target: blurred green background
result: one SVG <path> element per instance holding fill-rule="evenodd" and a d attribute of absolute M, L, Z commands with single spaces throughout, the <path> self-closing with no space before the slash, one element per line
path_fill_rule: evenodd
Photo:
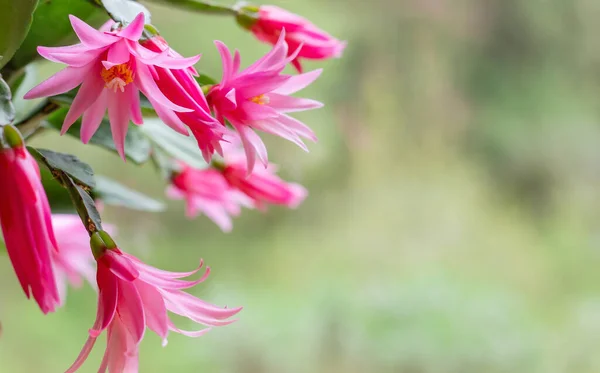
<path fill-rule="evenodd" d="M 589 0 L 292 0 L 272 2 L 303 15 L 349 44 L 343 59 L 326 62 L 323 77 L 301 94 L 327 103 L 324 109 L 297 115 L 315 130 L 320 139 L 307 155 L 290 143 L 266 135 L 272 161 L 280 164 L 284 178 L 302 183 L 311 191 L 308 200 L 296 211 L 273 208 L 266 214 L 245 210 L 231 234 L 224 234 L 205 217 L 187 221 L 181 202 L 170 202 L 168 211 L 157 215 L 107 207 L 103 219 L 118 225 L 120 246 L 154 265 L 173 271 L 192 268 L 201 256 L 213 269 L 210 279 L 192 292 L 219 305 L 244 306 L 238 322 L 193 340 L 173 333 L 165 349 L 154 334 L 148 333 L 141 350 L 141 372 L 324 373 L 365 373 L 600 372 L 600 215 L 600 49 L 600 2 Z M 95 295 L 89 287 L 70 292 L 67 307 L 47 317 L 23 296 L 7 260 L 0 261 L 1 305 L 0 372 L 62 372 L 76 357 L 95 316 Z M 227 18 L 202 16 L 150 5 L 154 22 L 175 49 L 186 55 L 204 53 L 198 68 L 218 77 L 221 71 L 212 40 L 219 39 L 240 50 L 244 66 L 269 50 Z M 75 153 L 98 170 L 161 199 L 165 186 L 151 166 L 124 165 L 115 155 L 47 131 L 34 143 Z M 81 372 L 96 372 L 105 343 L 102 339 Z M 319 63 L 306 63 L 307 69 L 321 67 Z M 183 319 L 181 327 L 195 327 Z"/>

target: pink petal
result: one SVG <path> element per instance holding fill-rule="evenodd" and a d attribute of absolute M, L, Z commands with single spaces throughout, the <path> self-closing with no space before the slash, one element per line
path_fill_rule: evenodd
<path fill-rule="evenodd" d="M 76 45 L 83 48 L 73 48 L 68 50 L 63 47 L 54 48 L 52 47 L 44 47 L 40 46 L 36 49 L 40 55 L 48 60 L 59 63 L 62 63 L 74 67 L 80 67 L 86 65 L 94 60 L 102 53 L 103 49 L 95 50 L 91 50 L 81 44 Z"/>
<path fill-rule="evenodd" d="M 221 84 L 226 84 L 228 80 L 232 77 L 233 73 L 233 64 L 230 51 L 224 43 L 220 41 L 213 41 L 221 57 L 223 69 L 222 74 L 222 80 Z"/>
<path fill-rule="evenodd" d="M 302 74 L 293 76 L 283 84 L 271 92 L 284 95 L 292 94 L 303 89 L 309 85 L 317 79 L 322 73 L 322 69 L 318 69 Z"/>
<path fill-rule="evenodd" d="M 106 112 L 108 104 L 108 90 L 103 90 L 100 94 L 97 99 L 88 109 L 83 115 L 82 124 L 80 131 L 80 136 L 83 143 L 87 144 L 95 133 L 99 127 Z"/>
<path fill-rule="evenodd" d="M 139 277 L 139 272 L 136 268 L 134 264 L 125 256 L 121 253 L 116 252 L 109 249 L 99 260 L 115 275 L 123 280 L 131 282 Z"/>
<path fill-rule="evenodd" d="M 141 11 L 130 24 L 118 33 L 119 36 L 133 41 L 138 41 L 143 33 L 145 24 L 145 16 Z"/>
<path fill-rule="evenodd" d="M 104 82 L 100 76 L 95 74 L 91 74 L 86 77 L 81 86 L 66 116 L 61 130 L 61 134 L 64 134 L 73 123 L 87 110 L 91 107 L 101 94 L 104 87 Z"/>
<path fill-rule="evenodd" d="M 133 88 L 129 91 L 131 96 L 130 100 L 131 104 L 131 119 L 134 124 L 139 125 L 143 124 L 143 117 L 141 109 L 140 98 L 140 94 L 138 88 L 132 87 Z"/>
<path fill-rule="evenodd" d="M 144 304 L 140 295 L 136 287 L 132 282 L 124 281 L 119 281 L 119 296 L 117 310 L 118 315 L 123 324 L 129 332 L 133 340 L 137 344 L 142 340 L 145 330 L 146 323 L 144 309 Z"/>
<path fill-rule="evenodd" d="M 68 67 L 53 75 L 49 78 L 32 89 L 24 95 L 24 99 L 34 99 L 36 98 L 52 96 L 66 92 L 80 85 L 90 70 L 91 65 L 87 65 L 82 67 Z"/>
<path fill-rule="evenodd" d="M 127 44 L 125 40 L 122 40 L 115 43 L 108 48 L 108 52 L 106 60 L 101 62 L 106 70 L 118 65 L 124 64 L 129 62 L 131 55 L 128 48 Z"/>
<path fill-rule="evenodd" d="M 295 112 L 308 110 L 315 109 L 323 107 L 322 103 L 315 100 L 294 97 L 272 93 L 268 94 L 269 101 L 268 106 L 269 106 L 281 112 Z"/>
<path fill-rule="evenodd" d="M 131 95 L 129 91 L 133 88 L 129 85 L 125 87 L 125 92 L 116 92 L 108 91 L 108 113 L 114 142 L 117 150 L 122 159 L 125 160 L 125 139 L 128 129 L 131 110 Z"/>
<path fill-rule="evenodd" d="M 113 43 L 119 40 L 118 37 L 98 31 L 87 24 L 83 21 L 73 15 L 69 15 L 69 19 L 74 30 L 81 42 L 86 45 L 93 48 L 101 48 Z"/>
<path fill-rule="evenodd" d="M 142 281 L 136 281 L 135 283 L 144 305 L 144 312 L 147 326 L 164 340 L 165 342 L 169 331 L 168 324 L 167 310 L 162 295 L 152 286 L 147 284 Z"/>
<path fill-rule="evenodd" d="M 146 97 L 151 98 L 158 104 L 163 106 L 168 109 L 179 112 L 192 112 L 193 110 L 179 106 L 170 101 L 161 91 L 155 82 L 146 66 L 142 64 L 137 64 L 137 72 L 135 80 L 138 87 Z"/>
<path fill-rule="evenodd" d="M 82 349 L 80 353 L 73 364 L 64 372 L 66 373 L 74 373 L 81 367 L 88 357 L 91 351 L 92 350 L 97 339 L 90 336 L 87 340 Z"/>
<path fill-rule="evenodd" d="M 168 323 L 169 330 L 173 331 L 186 336 L 194 338 L 199 337 L 205 334 L 213 328 L 209 328 L 211 327 L 206 328 L 196 331 L 190 331 L 182 330 L 178 328 L 169 320 Z"/>
<path fill-rule="evenodd" d="M 118 291 L 117 278 L 105 267 L 101 265 L 98 265 L 97 274 L 97 281 L 99 286 L 98 307 L 96 320 L 90 332 L 93 337 L 97 337 L 113 320 L 116 310 L 118 295 Z"/>

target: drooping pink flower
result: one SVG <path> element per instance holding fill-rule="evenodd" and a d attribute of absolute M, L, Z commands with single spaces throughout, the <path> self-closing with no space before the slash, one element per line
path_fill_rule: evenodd
<path fill-rule="evenodd" d="M 0 144 L 0 193 L 3 197 L 0 207 L 0 222 L 7 251 L 21 286 L 28 298 L 32 295 L 44 314 L 54 311 L 59 302 L 59 296 L 54 274 L 51 257 L 57 246 L 52 227 L 51 212 L 46 194 L 41 183 L 40 172 L 36 162 L 27 150 L 18 131 L 13 126 L 4 126 L 4 138 L 11 148 L 3 148 Z"/>
<path fill-rule="evenodd" d="M 259 167 L 254 167 L 249 173 L 247 167 L 247 163 L 243 152 L 235 148 L 235 143 L 225 149 L 225 157 L 224 164 L 220 167 L 222 174 L 230 187 L 242 193 L 249 198 L 256 209 L 265 210 L 268 204 L 285 206 L 289 208 L 296 208 L 303 202 L 308 193 L 306 189 L 299 184 L 286 182 L 276 175 L 277 168 L 275 164 L 269 163 L 267 168 Z"/>
<path fill-rule="evenodd" d="M 261 41 L 272 44 L 276 44 L 281 32 L 285 29 L 286 33 L 285 39 L 288 44 L 291 52 L 301 48 L 298 54 L 291 62 L 299 72 L 302 72 L 301 59 L 323 60 L 331 58 L 340 58 L 346 46 L 346 42 L 340 41 L 319 28 L 306 19 L 276 6 L 265 5 L 259 7 L 258 15 L 258 19 L 250 28 L 251 32 Z"/>
<path fill-rule="evenodd" d="M 25 99 L 30 99 L 61 94 L 81 85 L 64 121 L 62 129 L 63 135 L 78 118 L 82 116 L 81 139 L 85 144 L 89 141 L 100 125 L 103 117 L 107 109 L 114 141 L 121 158 L 125 159 L 124 143 L 129 123 L 142 124 L 143 120 L 140 105 L 140 92 L 149 98 L 157 111 L 168 110 L 180 112 L 192 111 L 192 109 L 179 106 L 166 97 L 158 87 L 150 67 L 155 66 L 174 69 L 187 69 L 199 60 L 199 56 L 188 58 L 174 58 L 166 53 L 156 54 L 143 49 L 138 42 L 144 29 L 144 16 L 142 12 L 126 27 L 110 31 L 98 31 L 74 16 L 70 16 L 71 25 L 82 43 L 63 47 L 38 47 L 38 53 L 48 60 L 69 65 L 67 67 L 32 89 L 25 95 Z"/>
<path fill-rule="evenodd" d="M 138 372 L 138 349 L 145 332 L 146 327 L 158 334 L 166 345 L 168 332 L 172 331 L 193 337 L 200 336 L 211 328 L 206 328 L 196 331 L 185 331 L 177 328 L 167 315 L 169 311 L 209 327 L 226 325 L 234 321 L 228 319 L 239 312 L 241 308 L 230 309 L 218 307 L 203 301 L 183 291 L 205 280 L 209 272 L 208 267 L 201 279 L 194 281 L 179 280 L 197 272 L 202 265 L 194 271 L 183 273 L 170 272 L 157 269 L 143 263 L 138 259 L 115 248 L 95 253 L 98 265 L 97 280 L 99 291 L 98 311 L 95 323 L 89 333 L 89 337 L 77 359 L 67 372 L 75 372 L 85 362 L 95 343 L 97 338 L 103 331 L 107 329 L 107 346 L 98 372 L 122 372 L 133 373 Z"/>
<path fill-rule="evenodd" d="M 208 102 L 213 109 L 218 120 L 224 124 L 226 118 L 239 134 L 245 150 L 249 169 L 253 169 L 256 156 L 267 166 L 267 151 L 263 142 L 253 130 L 259 130 L 282 137 L 295 143 L 307 151 L 301 137 L 316 141 L 316 137 L 311 129 L 298 120 L 291 117 L 285 113 L 301 111 L 322 107 L 321 103 L 313 100 L 288 96 L 310 85 L 321 73 L 321 69 L 294 76 L 281 74 L 287 63 L 295 58 L 299 49 L 288 57 L 288 46 L 285 41 L 285 32 L 282 31 L 279 39 L 272 50 L 248 68 L 240 71 L 240 55 L 236 50 L 233 60 L 229 49 L 220 41 L 215 42 L 221 56 L 223 65 L 223 73 L 221 82 L 211 88 L 207 96 Z"/>
<path fill-rule="evenodd" d="M 206 161 L 209 162 L 215 151 L 222 155 L 220 142 L 226 129 L 215 119 L 211 116 L 209 107 L 202 90 L 194 78 L 198 74 L 193 65 L 186 69 L 173 69 L 156 66 L 151 66 L 150 69 L 153 75 L 157 77 L 156 82 L 161 91 L 175 103 L 183 107 L 192 108 L 192 112 L 180 112 L 154 104 L 152 96 L 148 98 L 157 109 L 157 113 L 164 122 L 177 132 L 188 135 L 187 125 L 192 132 Z M 156 36 L 141 42 L 142 46 L 153 53 L 165 53 L 172 58 L 181 59 L 181 55 L 169 47 L 165 40 L 161 36 Z"/>
<path fill-rule="evenodd" d="M 78 288 L 82 286 L 84 279 L 88 281 L 92 287 L 96 288 L 96 283 L 95 279 L 96 269 L 95 261 L 89 246 L 89 235 L 80 219 L 78 215 L 68 214 L 52 214 L 52 221 L 56 238 L 58 245 L 58 251 L 53 251 L 51 256 L 53 263 L 55 276 L 60 298 L 61 305 L 65 303 L 67 290 L 67 281 L 72 286 Z M 105 230 L 111 234 L 115 233 L 115 228 L 108 224 L 103 224 Z"/>
<path fill-rule="evenodd" d="M 185 199 L 186 203 L 186 214 L 190 219 L 202 213 L 209 218 L 225 232 L 231 231 L 232 227 L 232 216 L 239 216 L 241 209 L 241 205 L 252 207 L 251 201 L 240 192 L 229 186 L 222 173 L 214 169 L 196 169 L 191 167 L 184 163 L 180 163 L 180 169 L 171 177 L 171 183 L 167 188 L 167 196 L 173 199 Z"/>

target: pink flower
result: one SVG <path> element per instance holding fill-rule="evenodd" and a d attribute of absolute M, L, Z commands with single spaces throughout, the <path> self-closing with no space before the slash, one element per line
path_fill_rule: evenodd
<path fill-rule="evenodd" d="M 212 117 L 205 97 L 194 77 L 199 75 L 193 67 L 185 69 L 171 69 L 158 66 L 151 66 L 150 69 L 153 75 L 157 78 L 156 82 L 161 91 L 175 103 L 180 106 L 194 109 L 190 112 L 180 112 L 155 104 L 153 97 L 147 97 L 157 109 L 157 113 L 162 120 L 177 132 L 188 135 L 187 125 L 195 137 L 205 160 L 209 162 L 214 152 L 222 153 L 220 142 L 225 129 Z M 153 53 L 165 53 L 175 59 L 182 59 L 181 55 L 169 47 L 165 40 L 160 35 L 140 43 Z"/>
<path fill-rule="evenodd" d="M 300 137 L 317 141 L 313 131 L 301 122 L 285 114 L 286 113 L 307 110 L 322 107 L 321 103 L 313 100 L 288 96 L 310 85 L 321 73 L 321 69 L 295 76 L 281 74 L 287 63 L 296 57 L 298 50 L 288 57 L 288 47 L 284 39 L 286 33 L 282 31 L 279 40 L 271 51 L 248 68 L 240 71 L 240 56 L 237 50 L 232 60 L 229 49 L 221 42 L 215 42 L 221 56 L 223 64 L 222 81 L 208 92 L 207 98 L 218 119 L 223 124 L 226 118 L 240 135 L 247 157 L 248 169 L 253 169 L 256 155 L 266 167 L 268 162 L 266 149 L 263 142 L 253 129 L 259 130 L 279 136 L 294 142 L 302 148 L 308 150 Z"/>
<path fill-rule="evenodd" d="M 216 307 L 182 291 L 205 280 L 209 272 L 208 267 L 203 277 L 195 281 L 185 281 L 179 279 L 196 273 L 201 266 L 193 272 L 179 273 L 163 271 L 147 265 L 131 255 L 121 252 L 117 247 L 108 250 L 105 248 L 99 252 L 95 251 L 98 265 L 97 280 L 99 291 L 99 297 L 97 317 L 89 337 L 77 359 L 67 372 L 75 372 L 85 361 L 102 331 L 107 330 L 107 346 L 98 372 L 105 372 L 107 368 L 111 372 L 138 372 L 138 348 L 147 327 L 159 335 L 166 345 L 168 331 L 172 331 L 193 337 L 200 336 L 211 328 L 205 328 L 198 331 L 186 331 L 178 329 L 168 317 L 168 311 L 188 318 L 197 323 L 210 326 L 222 326 L 235 321 L 227 319 L 238 313 L 242 308 L 229 309 Z"/>
<path fill-rule="evenodd" d="M 58 245 L 58 251 L 53 251 L 51 256 L 54 266 L 55 277 L 60 297 L 61 305 L 66 301 L 67 281 L 74 287 L 78 288 L 82 286 L 82 278 L 88 281 L 92 287 L 96 288 L 96 283 L 95 278 L 96 270 L 95 261 L 89 246 L 89 235 L 80 219 L 78 215 L 68 214 L 52 214 L 52 221 Z M 107 224 L 103 224 L 104 228 L 111 234 L 115 231 L 114 227 Z"/>
<path fill-rule="evenodd" d="M 241 193 L 230 187 L 220 171 L 212 169 L 196 169 L 182 163 L 180 163 L 181 170 L 175 173 L 171 179 L 171 183 L 167 189 L 167 196 L 173 199 L 185 199 L 186 203 L 186 214 L 190 219 L 202 213 L 209 218 L 225 232 L 231 231 L 232 227 L 232 223 L 231 216 L 238 216 L 241 211 L 240 205 L 251 206 L 251 201 Z"/>
<path fill-rule="evenodd" d="M 239 191 L 252 200 L 253 205 L 259 209 L 264 210 L 267 204 L 280 205 L 290 208 L 296 208 L 303 202 L 308 193 L 304 187 L 295 183 L 288 183 L 279 178 L 276 174 L 276 166 L 270 163 L 267 168 L 260 167 L 256 167 L 249 173 L 247 167 L 247 163 L 244 156 L 241 152 L 235 150 L 227 152 L 231 148 L 225 148 L 225 162 L 222 168 L 222 174 L 231 187 Z"/>
<path fill-rule="evenodd" d="M 120 156 L 125 160 L 124 143 L 130 120 L 136 124 L 142 124 L 143 120 L 140 105 L 139 91 L 150 99 L 157 111 L 168 110 L 184 112 L 193 110 L 175 104 L 163 94 L 156 84 L 150 68 L 154 66 L 177 69 L 185 69 L 197 62 L 200 56 L 185 59 L 172 57 L 167 54 L 151 53 L 143 48 L 138 43 L 144 29 L 144 16 L 141 12 L 130 25 L 113 31 L 101 31 L 94 29 L 74 16 L 70 16 L 71 25 L 82 43 L 70 46 L 53 48 L 47 47 L 38 47 L 38 52 L 46 59 L 69 66 L 32 89 L 24 97 L 30 99 L 61 94 L 81 85 L 64 121 L 62 131 L 63 135 L 77 119 L 82 116 L 81 139 L 85 144 L 89 141 L 98 128 L 107 109 L 114 141 Z"/>
<path fill-rule="evenodd" d="M 42 185 L 38 165 L 26 149 L 18 131 L 13 126 L 4 126 L 4 137 L 10 148 L 0 148 L 0 193 L 3 197 L 0 207 L 0 222 L 7 251 L 21 286 L 28 298 L 32 295 L 44 314 L 54 311 L 59 302 L 59 297 L 52 264 L 51 256 L 57 245 L 52 228 L 51 213 L 47 197 Z"/>
<path fill-rule="evenodd" d="M 302 72 L 302 67 L 300 63 L 300 58 L 316 60 L 323 60 L 331 58 L 339 58 L 346 46 L 346 42 L 339 41 L 304 18 L 275 6 L 260 6 L 258 13 L 258 20 L 250 28 L 251 32 L 261 41 L 272 44 L 276 43 L 281 33 L 285 28 L 286 34 L 285 39 L 288 44 L 291 52 L 301 47 L 299 54 L 291 61 L 299 72 Z"/>

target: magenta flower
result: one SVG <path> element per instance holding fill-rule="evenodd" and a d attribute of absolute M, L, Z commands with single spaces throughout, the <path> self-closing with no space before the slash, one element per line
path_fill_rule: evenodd
<path fill-rule="evenodd" d="M 156 78 L 156 82 L 161 91 L 175 103 L 180 106 L 194 109 L 190 112 L 179 112 L 162 106 L 151 97 L 147 97 L 157 109 L 157 113 L 162 120 L 177 132 L 188 135 L 187 125 L 195 137 L 205 159 L 208 163 L 215 151 L 222 155 L 220 143 L 225 129 L 212 117 L 205 97 L 200 87 L 194 78 L 198 73 L 192 66 L 187 69 L 173 69 L 156 66 L 151 66 L 150 70 Z M 158 36 L 142 42 L 143 46 L 154 53 L 164 53 L 175 59 L 182 59 L 181 55 L 169 47 L 165 40 Z"/>
<path fill-rule="evenodd" d="M 178 329 L 168 317 L 168 311 L 188 318 L 197 323 L 209 326 L 221 326 L 236 321 L 228 319 L 239 312 L 241 308 L 230 309 L 217 307 L 182 291 L 204 281 L 209 273 L 208 267 L 201 279 L 194 281 L 185 281 L 179 279 L 192 275 L 198 271 L 202 265 L 194 271 L 181 273 L 163 271 L 147 265 L 131 255 L 121 252 L 117 247 L 110 250 L 104 249 L 99 252 L 95 251 L 98 265 L 97 280 L 99 291 L 99 297 L 97 317 L 89 337 L 77 359 L 67 372 L 75 372 L 85 361 L 102 331 L 107 330 L 107 345 L 99 372 L 138 372 L 138 349 L 145 332 L 146 327 L 158 334 L 166 345 L 168 332 L 172 331 L 193 337 L 200 336 L 211 328 L 206 328 L 196 331 L 186 331 Z"/>
<path fill-rule="evenodd" d="M 0 195 L 4 196 L 0 207 L 0 222 L 7 251 L 21 286 L 28 298 L 32 295 L 44 314 L 54 311 L 59 302 L 59 297 L 52 264 L 51 256 L 57 245 L 52 228 L 51 213 L 47 197 L 42 185 L 38 165 L 26 149 L 18 131 L 13 126 L 4 126 L 4 138 L 11 148 L 0 148 Z"/>
<path fill-rule="evenodd" d="M 96 269 L 95 261 L 89 246 L 89 236 L 78 215 L 68 214 L 52 214 L 52 220 L 54 231 L 58 245 L 58 251 L 53 251 L 51 256 L 53 261 L 55 277 L 60 297 L 61 305 L 63 305 L 66 299 L 67 287 L 67 282 L 76 288 L 82 287 L 83 279 L 87 280 L 93 288 L 97 288 L 95 279 Z M 104 228 L 112 235 L 116 228 L 108 224 L 103 224 Z"/>
<path fill-rule="evenodd" d="M 232 60 L 229 49 L 219 41 L 215 43 L 221 55 L 223 66 L 222 82 L 212 87 L 207 96 L 208 101 L 213 109 L 218 120 L 224 124 L 226 118 L 238 132 L 245 150 L 249 169 L 253 169 L 256 155 L 266 167 L 268 161 L 265 145 L 253 129 L 259 130 L 282 137 L 295 143 L 307 151 L 301 137 L 316 141 L 316 137 L 311 129 L 301 122 L 287 115 L 286 113 L 319 108 L 323 104 L 313 100 L 288 96 L 310 85 L 321 73 L 321 69 L 295 76 L 281 74 L 289 61 L 293 60 L 297 54 L 298 50 L 288 57 L 288 47 L 284 39 L 286 33 L 282 31 L 279 40 L 271 51 L 245 70 L 239 72 L 240 56 L 237 50 Z"/>
<path fill-rule="evenodd" d="M 281 32 L 285 29 L 286 33 L 285 39 L 289 46 L 290 52 L 295 50 L 301 48 L 298 54 L 291 62 L 299 72 L 302 72 L 301 59 L 323 60 L 331 58 L 340 58 L 346 46 L 346 42 L 340 41 L 317 27 L 306 19 L 295 14 L 275 6 L 260 6 L 258 13 L 258 20 L 250 28 L 251 32 L 261 41 L 272 44 L 276 44 Z"/>
<path fill-rule="evenodd" d="M 127 27 L 113 31 L 101 31 L 94 29 L 76 17 L 70 16 L 72 27 L 82 43 L 64 47 L 38 47 L 38 52 L 46 59 L 69 66 L 32 89 L 25 95 L 25 99 L 30 99 L 61 94 L 81 85 L 64 121 L 62 129 L 63 135 L 77 119 L 82 116 L 81 137 L 82 142 L 87 143 L 98 128 L 107 109 L 115 145 L 121 157 L 125 160 L 124 143 L 130 120 L 138 125 L 143 123 L 139 95 L 140 91 L 151 100 L 157 112 L 165 110 L 184 112 L 193 110 L 175 104 L 163 94 L 156 84 L 151 70 L 154 66 L 176 69 L 187 69 L 199 60 L 199 56 L 186 59 L 173 57 L 166 54 L 150 53 L 138 44 L 144 28 L 144 16 L 141 12 Z"/>
<path fill-rule="evenodd" d="M 185 199 L 186 203 L 186 214 L 190 219 L 202 213 L 209 218 L 225 232 L 231 231 L 232 227 L 232 216 L 239 216 L 241 209 L 241 204 L 251 208 L 252 203 L 246 196 L 230 187 L 222 173 L 213 169 L 196 169 L 180 162 L 180 170 L 173 175 L 171 179 L 171 183 L 167 189 L 167 196 L 173 199 Z"/>
<path fill-rule="evenodd" d="M 260 210 L 265 210 L 268 204 L 285 206 L 289 208 L 296 208 L 303 202 L 308 193 L 304 187 L 295 183 L 288 183 L 279 178 L 276 174 L 276 166 L 273 164 L 268 164 L 267 168 L 260 167 L 256 167 L 249 173 L 247 167 L 247 163 L 243 153 L 233 148 L 225 148 L 225 163 L 221 168 L 222 174 L 227 181 L 230 187 L 242 193 L 252 201 L 252 205 Z"/>

